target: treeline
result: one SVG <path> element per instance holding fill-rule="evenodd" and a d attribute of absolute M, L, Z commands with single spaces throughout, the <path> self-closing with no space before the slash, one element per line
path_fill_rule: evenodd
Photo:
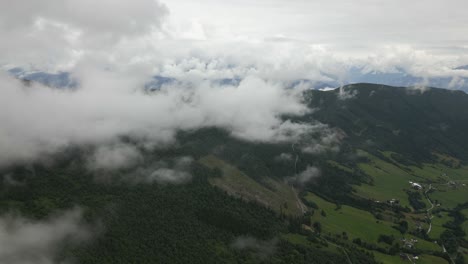
<path fill-rule="evenodd" d="M 207 183 L 207 178 L 219 176 L 219 172 L 194 163 L 190 169 L 193 178 L 191 182 L 180 185 L 136 184 L 117 178 L 125 172 L 116 172 L 111 181 L 105 181 L 85 168 L 80 156 L 61 161 L 53 166 L 34 165 L 27 167 L 10 168 L 1 175 L 7 175 L 18 184 L 0 181 L 0 212 L 20 211 L 23 215 L 38 219 L 44 218 L 57 210 L 67 209 L 78 205 L 85 210 L 85 219 L 91 224 L 100 223 L 99 233 L 91 241 L 75 247 L 65 246 L 57 261 L 71 259 L 78 263 L 324 263 L 338 263 L 346 261 L 341 253 L 330 253 L 314 247 L 292 244 L 282 238 L 282 234 L 289 232 L 289 226 L 297 223 L 291 219 L 282 218 L 272 211 L 254 203 L 250 203 L 232 197 Z M 260 241 L 276 241 L 273 245 L 273 249 L 266 253 L 254 245 L 246 245 L 241 249 L 233 247 L 235 240 L 245 236 Z M 178 155 L 172 153 L 168 156 Z"/>

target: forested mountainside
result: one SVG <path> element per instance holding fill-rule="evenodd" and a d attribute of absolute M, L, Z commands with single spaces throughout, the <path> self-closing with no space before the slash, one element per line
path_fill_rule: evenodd
<path fill-rule="evenodd" d="M 45 161 L 12 165 L 1 169 L 0 194 L 0 213 L 20 214 L 35 221 L 47 221 L 60 210 L 78 210 L 83 217 L 80 223 L 89 235 L 83 239 L 61 245 L 57 262 L 65 260 L 78 263 L 395 263 L 465 263 L 468 259 L 468 187 L 468 96 L 463 92 L 431 88 L 424 90 L 368 84 L 354 84 L 331 91 L 306 90 L 302 95 L 311 111 L 300 117 L 287 117 L 313 125 L 316 129 L 292 142 L 282 143 L 247 142 L 233 137 L 228 132 L 216 127 L 178 133 L 176 144 L 149 150 L 129 137 L 123 137 L 122 141 L 139 149 L 144 156 L 135 166 L 114 170 L 89 170 L 86 160 L 96 146 L 71 146 Z"/>

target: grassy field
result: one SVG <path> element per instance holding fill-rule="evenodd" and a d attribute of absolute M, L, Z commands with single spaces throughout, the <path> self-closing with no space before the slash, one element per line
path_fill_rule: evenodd
<path fill-rule="evenodd" d="M 299 234 L 295 234 L 290 233 L 286 234 L 283 234 L 281 237 L 289 242 L 294 244 L 298 244 L 306 246 L 309 246 L 322 249 L 329 252 L 334 253 L 342 254 L 342 251 L 334 245 L 332 244 L 328 244 L 328 246 L 319 245 L 318 243 L 314 243 L 308 240 L 307 237 Z"/>
<path fill-rule="evenodd" d="M 293 189 L 285 183 L 276 181 L 269 178 L 263 180 L 262 185 L 236 168 L 213 155 L 203 157 L 199 161 L 200 163 L 211 168 L 219 168 L 222 172 L 222 177 L 209 179 L 210 183 L 224 190 L 233 196 L 240 197 L 247 200 L 256 201 L 263 205 L 276 211 L 291 215 L 298 215 L 303 214 L 299 206 L 298 207 L 296 196 Z"/>
<path fill-rule="evenodd" d="M 358 164 L 358 167 L 373 179 L 373 185 L 364 184 L 360 186 L 355 187 L 357 194 L 363 197 L 384 201 L 394 198 L 399 199 L 402 206 L 410 206 L 406 192 L 410 187 L 408 182 L 412 181 L 420 183 L 427 188 L 430 183 L 438 190 L 430 195 L 433 200 L 438 199 L 444 208 L 452 208 L 461 203 L 468 202 L 468 187 L 463 185 L 468 179 L 468 167 L 462 166 L 455 168 L 448 167 L 440 163 L 434 164 L 424 164 L 420 167 L 412 166 L 405 166 L 397 162 L 391 158 L 391 152 L 382 152 L 383 155 L 393 161 L 391 162 L 386 161 L 361 150 L 359 154 L 367 157 L 371 162 Z M 450 180 L 457 181 L 457 188 L 448 187 L 447 184 Z M 423 198 L 423 202 L 429 207 L 429 203 Z"/>
<path fill-rule="evenodd" d="M 317 204 L 319 208 L 312 217 L 312 223 L 316 222 L 320 222 L 322 226 L 322 233 L 342 234 L 342 232 L 346 232 L 350 240 L 356 238 L 373 243 L 378 243 L 378 238 L 380 234 L 393 235 L 397 240 L 404 237 L 409 238 L 416 238 L 410 235 L 403 235 L 398 231 L 391 227 L 395 224 L 384 221 L 378 221 L 371 213 L 345 205 L 338 209 L 335 204 L 326 201 L 312 193 L 308 193 L 305 199 L 312 201 Z M 430 242 L 418 239 L 417 247 L 422 249 L 439 251 L 440 247 Z M 325 217 L 320 214 L 322 209 L 325 211 L 326 215 Z M 380 243 L 380 247 L 386 247 L 386 244 Z"/>
<path fill-rule="evenodd" d="M 467 221 L 464 222 L 462 226 L 462 227 L 466 234 L 465 237 L 466 240 L 468 240 L 468 221 L 467 219 Z M 462 213 L 466 216 L 465 217 L 468 219 L 468 209 L 464 209 L 463 211 L 462 209 Z"/>
<path fill-rule="evenodd" d="M 319 209 L 312 218 L 312 222 L 316 221 L 321 223 L 323 228 L 323 232 L 330 232 L 336 234 L 340 234 L 345 231 L 350 239 L 359 238 L 365 241 L 377 243 L 378 238 L 380 234 L 391 234 L 399 238 L 400 233 L 389 225 L 383 222 L 377 223 L 377 221 L 371 213 L 344 205 L 338 210 L 336 210 L 336 205 L 324 200 L 312 193 L 308 193 L 305 199 L 311 201 L 312 201 L 318 205 Z M 321 210 L 325 211 L 326 215 L 325 217 L 320 214 Z"/>
<path fill-rule="evenodd" d="M 435 215 L 434 216 L 432 219 L 432 229 L 429 236 L 434 239 L 440 238 L 439 237 L 445 229 L 442 225 L 446 223 L 452 219 L 453 218 L 449 217 L 447 212 L 440 212 L 438 215 L 442 216 L 440 217 L 439 217 Z"/>
<path fill-rule="evenodd" d="M 441 202 L 441 207 L 449 209 L 455 207 L 459 204 L 463 203 L 468 202 L 468 187 L 464 186 L 465 187 L 460 187 L 456 189 L 446 186 L 436 186 L 437 190 L 436 192 L 430 194 L 430 197 L 434 200 L 438 200 L 440 204 Z"/>
<path fill-rule="evenodd" d="M 378 252 L 374 252 L 374 255 L 377 260 L 382 262 L 384 264 L 405 264 L 412 263 L 408 261 L 410 260 L 402 260 L 399 255 L 395 256 L 386 255 Z M 416 263 L 421 264 L 447 264 L 448 262 L 444 259 L 439 257 L 428 255 L 421 255 L 417 261 Z"/>
<path fill-rule="evenodd" d="M 373 181 L 373 185 L 364 184 L 360 186 L 356 186 L 357 194 L 364 197 L 382 201 L 393 199 L 399 199 L 401 205 L 411 207 L 408 201 L 408 197 L 405 191 L 411 188 L 409 181 L 413 181 L 418 182 L 420 179 L 404 170 L 398 166 L 380 159 L 368 153 L 361 151 L 359 155 L 364 155 L 371 161 L 368 163 L 361 163 L 357 165 L 363 172 L 372 177 Z"/>
<path fill-rule="evenodd" d="M 353 171 L 353 169 L 347 167 L 342 165 L 337 162 L 332 160 L 328 160 L 327 162 L 331 165 L 340 169 L 347 172 L 352 173 Z"/>

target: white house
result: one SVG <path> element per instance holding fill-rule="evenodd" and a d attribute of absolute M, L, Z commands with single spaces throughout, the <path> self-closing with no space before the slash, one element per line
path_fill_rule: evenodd
<path fill-rule="evenodd" d="M 408 182 L 411 184 L 412 188 L 419 190 L 422 189 L 422 185 L 418 183 L 410 181 Z"/>

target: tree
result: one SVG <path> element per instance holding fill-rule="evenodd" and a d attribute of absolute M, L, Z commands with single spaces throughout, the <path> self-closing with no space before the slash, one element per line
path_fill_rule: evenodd
<path fill-rule="evenodd" d="M 316 232 L 321 233 L 322 229 L 321 223 L 319 222 L 314 222 L 313 226 Z"/>

